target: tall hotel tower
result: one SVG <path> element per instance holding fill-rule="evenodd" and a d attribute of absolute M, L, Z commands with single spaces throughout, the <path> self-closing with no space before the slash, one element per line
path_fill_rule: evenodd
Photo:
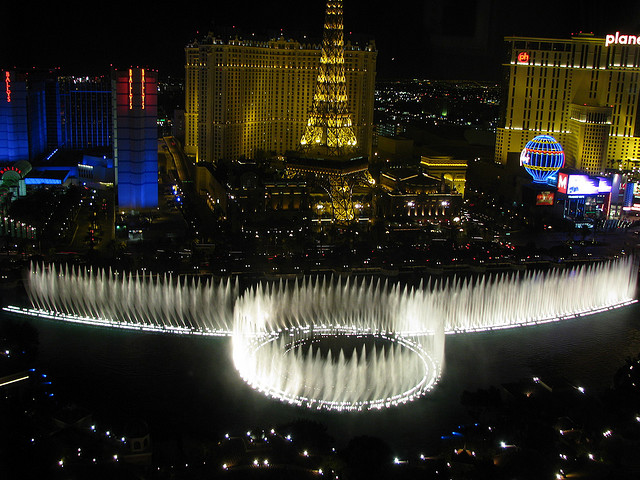
<path fill-rule="evenodd" d="M 618 34 L 602 38 L 581 34 L 568 39 L 556 39 L 507 37 L 508 56 L 506 65 L 507 77 L 503 119 L 497 134 L 495 160 L 505 164 L 509 155 L 519 154 L 527 142 L 537 135 L 546 134 L 553 136 L 564 146 L 567 165 L 594 174 L 610 169 L 631 170 L 640 166 L 640 112 L 639 108 L 640 45 L 626 40 L 634 36 Z"/>
<path fill-rule="evenodd" d="M 114 70 L 112 75 L 114 108 L 113 109 L 113 140 L 115 175 L 117 187 L 117 203 L 120 208 L 136 209 L 143 208 L 155 208 L 158 204 L 157 104 L 157 72 L 142 68 L 130 68 L 122 70 Z"/>
<path fill-rule="evenodd" d="M 27 85 L 26 78 L 14 71 L 2 71 L 2 95 L 0 95 L 0 162 L 15 162 L 29 159 L 29 134 L 27 100 Z"/>
<path fill-rule="evenodd" d="M 261 152 L 281 154 L 297 149 L 304 134 L 316 87 L 322 51 L 320 45 L 303 44 L 298 41 L 282 37 L 265 41 L 238 38 L 222 39 L 210 34 L 204 40 L 186 46 L 186 128 L 185 151 L 199 162 L 216 162 L 221 159 L 234 160 L 241 157 L 254 158 Z M 347 42 L 344 46 L 344 63 L 349 110 L 358 144 L 367 156 L 371 151 L 376 55 L 375 44 L 357 45 Z"/>

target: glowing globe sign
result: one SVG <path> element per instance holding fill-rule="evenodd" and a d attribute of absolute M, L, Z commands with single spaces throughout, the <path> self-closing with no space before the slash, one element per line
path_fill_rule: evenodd
<path fill-rule="evenodd" d="M 546 183 L 548 178 L 564 166 L 565 155 L 562 146 L 554 137 L 547 135 L 538 135 L 527 143 L 521 153 L 520 159 L 520 163 L 532 177 L 534 183 Z"/>

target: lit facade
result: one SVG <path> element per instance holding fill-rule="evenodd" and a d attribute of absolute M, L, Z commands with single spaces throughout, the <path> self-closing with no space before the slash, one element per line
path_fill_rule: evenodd
<path fill-rule="evenodd" d="M 120 208 L 156 208 L 158 203 L 157 102 L 157 72 L 140 67 L 120 70 L 114 70 L 112 75 L 114 108 L 113 109 L 113 136 L 115 179 L 117 186 L 118 204 Z"/>
<path fill-rule="evenodd" d="M 455 159 L 450 156 L 421 156 L 421 165 L 425 170 L 428 175 L 441 179 L 444 185 L 449 189 L 449 193 L 459 194 L 464 197 L 466 182 L 466 175 L 468 164 L 467 160 Z"/>
<path fill-rule="evenodd" d="M 367 138 L 358 140 L 355 127 L 349 107 L 347 82 L 346 53 L 343 30 L 343 8 L 341 0 L 327 0 L 319 66 L 316 77 L 313 99 L 298 150 L 287 156 L 286 163 L 287 175 L 292 178 L 297 177 L 305 178 L 323 189 L 330 197 L 333 221 L 344 224 L 356 221 L 357 209 L 353 200 L 353 189 L 373 181 L 368 172 L 368 157 L 371 151 L 373 128 L 369 129 Z"/>
<path fill-rule="evenodd" d="M 27 92 L 27 82 L 25 76 L 13 71 L 2 71 L 2 82 L 0 90 L 0 162 L 15 162 L 29 159 L 29 134 Z"/>
<path fill-rule="evenodd" d="M 495 160 L 504 164 L 509 154 L 519 154 L 530 139 L 543 133 L 555 137 L 565 149 L 566 165 L 594 174 L 610 169 L 632 170 L 640 165 L 640 120 L 639 116 L 640 44 L 608 44 L 605 39 L 582 34 L 568 39 L 554 39 L 511 37 L 505 38 L 508 48 L 505 91 L 502 122 L 497 132 Z"/>
<path fill-rule="evenodd" d="M 62 137 L 60 145 L 66 148 L 80 150 L 101 147 L 110 147 L 112 142 L 112 100 L 111 81 L 109 77 L 101 76 L 99 77 L 62 77 L 58 79 L 59 90 L 60 120 Z"/>
<path fill-rule="evenodd" d="M 185 151 L 199 161 L 214 163 L 221 159 L 256 158 L 261 152 L 281 154 L 298 149 L 304 134 L 315 94 L 321 57 L 321 46 L 301 43 L 297 41 L 283 38 L 261 41 L 239 39 L 221 40 L 211 34 L 199 43 L 194 43 L 186 47 L 186 72 Z M 374 43 L 361 46 L 348 43 L 344 46 L 344 64 L 346 80 L 347 109 L 350 113 L 357 144 L 365 155 L 370 155 L 373 129 L 373 104 L 374 98 L 376 53 Z"/>

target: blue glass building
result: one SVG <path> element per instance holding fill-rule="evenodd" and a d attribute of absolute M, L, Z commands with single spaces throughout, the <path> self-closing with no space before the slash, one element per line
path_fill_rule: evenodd
<path fill-rule="evenodd" d="M 120 208 L 136 209 L 155 208 L 158 204 L 157 102 L 157 72 L 148 69 L 130 68 L 123 70 L 113 70 L 112 80 L 115 103 L 113 125 L 113 136 L 115 179 L 117 187 L 117 203 Z"/>
<path fill-rule="evenodd" d="M 29 159 L 29 129 L 28 118 L 27 85 L 26 77 L 14 71 L 3 71 L 2 76 L 2 83 L 0 91 L 0 162 L 15 162 Z"/>
<path fill-rule="evenodd" d="M 60 119 L 62 138 L 60 145 L 65 148 L 77 150 L 91 149 L 99 147 L 112 147 L 112 98 L 111 79 L 107 76 L 99 76 L 97 77 L 60 77 L 58 81 L 59 89 Z"/>

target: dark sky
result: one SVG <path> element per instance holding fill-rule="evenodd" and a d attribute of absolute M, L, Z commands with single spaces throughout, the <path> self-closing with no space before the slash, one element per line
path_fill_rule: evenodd
<path fill-rule="evenodd" d="M 184 45 L 201 33 L 224 26 L 236 26 L 250 32 L 282 30 L 287 37 L 301 31 L 313 36 L 321 35 L 325 0 L 281 0 L 277 2 L 247 0 L 196 2 L 174 2 L 170 8 L 161 8 L 165 3 L 132 0 L 78 4 L 71 2 L 46 2 L 43 7 L 24 0 L 12 3 L 9 17 L 5 16 L 0 51 L 0 68 L 23 67 L 62 67 L 63 71 L 76 74 L 105 72 L 112 63 L 117 66 L 139 65 L 158 69 L 160 73 L 183 74 Z M 551 36 L 568 39 L 572 32 L 591 31 L 600 36 L 615 30 L 640 34 L 640 3 L 636 0 L 572 0 L 540 0 L 529 2 L 518 0 L 442 0 L 408 1 L 344 0 L 345 33 L 352 32 L 359 38 L 374 38 L 379 52 L 377 69 L 379 78 L 408 77 L 460 79 L 498 79 L 503 48 L 502 38 L 507 35 Z"/>

